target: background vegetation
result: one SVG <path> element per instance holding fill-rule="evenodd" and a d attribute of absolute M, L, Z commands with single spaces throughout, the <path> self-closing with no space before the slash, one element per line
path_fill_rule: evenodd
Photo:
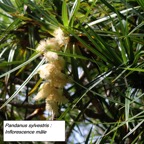
<path fill-rule="evenodd" d="M 117 143 L 133 144 L 137 143 L 140 144 L 144 143 L 144 100 L 143 96 L 144 88 L 144 76 L 143 72 L 144 62 L 144 42 L 143 38 L 144 34 L 144 5 L 143 0 L 58 0 L 2 0 L 0 3 L 0 88 L 0 104 L 3 108 L 0 111 L 1 126 L 0 137 L 2 143 L 2 124 L 3 120 L 46 120 L 50 118 L 50 113 L 45 111 L 45 101 L 35 102 L 33 99 L 37 93 L 41 80 L 38 75 L 35 75 L 35 71 L 42 59 L 40 55 L 36 53 L 35 49 L 42 39 L 53 37 L 53 31 L 59 27 L 63 30 L 66 36 L 69 37 L 69 43 L 63 47 L 63 51 L 58 53 L 66 59 L 66 64 L 65 73 L 71 77 L 72 82 L 65 87 L 64 92 L 65 96 L 69 99 L 69 103 L 60 106 L 60 115 L 54 118 L 57 120 L 66 120 L 66 143 L 90 143 L 103 144 L 108 143 L 112 144 Z"/>

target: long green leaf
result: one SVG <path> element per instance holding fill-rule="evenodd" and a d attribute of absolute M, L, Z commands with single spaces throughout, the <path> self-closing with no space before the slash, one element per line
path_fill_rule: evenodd
<path fill-rule="evenodd" d="M 142 125 L 144 121 L 143 119 L 142 121 L 137 124 L 133 129 L 131 129 L 129 133 L 125 136 L 124 137 L 123 139 L 127 138 L 127 137 L 136 131 L 136 129 L 140 127 L 140 125 Z"/>
<path fill-rule="evenodd" d="M 22 84 L 14 93 L 1 107 L 0 108 L 1 109 L 7 105 L 11 100 L 12 102 L 12 98 L 13 100 L 17 95 L 26 85 L 30 80 L 36 73 L 38 69 L 45 61 L 44 57 L 39 64 L 37 66 L 31 73 L 28 77 Z"/>
<path fill-rule="evenodd" d="M 16 12 L 16 9 L 13 7 L 9 5 L 3 4 L 5 3 L 0 2 L 0 9 L 1 7 L 4 11 L 14 13 L 12 12 Z"/>
<path fill-rule="evenodd" d="M 75 0 L 75 1 L 71 10 L 69 18 L 69 24 L 72 28 L 73 26 L 74 20 L 75 18 L 80 5 L 80 0 Z"/>
<path fill-rule="evenodd" d="M 137 1 L 142 8 L 144 8 L 144 1 L 142 0 L 137 0 Z"/>
<path fill-rule="evenodd" d="M 89 144 L 90 136 L 92 132 L 93 127 L 91 127 L 88 134 L 86 138 L 85 144 Z"/>
<path fill-rule="evenodd" d="M 127 130 L 129 127 L 128 122 L 130 110 L 130 99 L 127 98 L 130 98 L 131 94 L 131 89 L 129 86 L 126 92 L 126 96 L 128 97 L 125 97 L 125 121 L 128 121 L 126 122 Z"/>
<path fill-rule="evenodd" d="M 112 20 L 110 19 L 114 18 L 118 16 L 115 12 L 114 14 L 109 14 L 109 16 L 106 16 L 97 20 L 90 22 L 86 25 L 90 26 L 94 26 L 93 25 L 99 24 L 108 20 Z M 133 8 L 130 8 L 120 11 L 121 14 L 124 14 L 128 12 L 133 10 L 134 9 L 139 9 L 140 7 L 141 6 L 137 6 Z M 87 26 L 86 27 L 87 29 Z"/>
<path fill-rule="evenodd" d="M 144 69 L 140 68 L 123 68 L 126 70 L 135 71 L 140 72 L 144 72 Z"/>
<path fill-rule="evenodd" d="M 0 78 L 1 78 L 19 69 L 29 63 L 41 55 L 39 53 L 37 54 L 25 62 L 11 70 L 10 70 L 7 72 L 1 75 L 0 74 Z"/>
<path fill-rule="evenodd" d="M 67 27 L 69 22 L 67 21 L 69 21 L 68 18 L 68 12 L 67 7 L 66 0 L 63 1 L 62 10 L 62 18 L 64 26 Z"/>

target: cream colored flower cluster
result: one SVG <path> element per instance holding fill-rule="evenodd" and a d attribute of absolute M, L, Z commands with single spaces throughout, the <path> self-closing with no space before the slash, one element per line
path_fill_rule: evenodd
<path fill-rule="evenodd" d="M 67 41 L 65 37 L 64 36 L 63 32 L 59 27 L 54 33 L 54 38 L 52 38 L 40 41 L 40 43 L 37 48 L 37 51 L 43 54 L 47 62 L 47 63 L 41 66 L 38 71 L 40 78 L 41 78 L 45 81 L 43 82 L 45 83 L 41 84 L 39 91 L 37 95 L 34 99 L 37 100 L 45 99 L 46 103 L 46 110 L 51 111 L 53 114 L 57 115 L 58 113 L 58 105 L 63 103 L 67 103 L 68 101 L 64 95 L 63 97 L 63 89 L 66 84 L 68 81 L 68 79 L 66 75 L 62 72 L 64 69 L 65 64 L 65 60 L 55 52 L 51 52 L 54 51 L 59 51 L 61 50 L 61 46 L 65 45 Z"/>

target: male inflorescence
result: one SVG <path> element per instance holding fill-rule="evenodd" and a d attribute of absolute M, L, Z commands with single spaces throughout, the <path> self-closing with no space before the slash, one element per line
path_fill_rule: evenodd
<path fill-rule="evenodd" d="M 63 90 L 64 86 L 68 83 L 68 76 L 64 73 L 63 73 L 65 65 L 65 61 L 63 57 L 58 55 L 57 52 L 61 51 L 62 47 L 63 46 L 67 44 L 67 39 L 64 35 L 63 31 L 59 28 L 54 31 L 54 37 L 43 40 L 41 40 L 37 48 L 37 51 L 41 53 L 45 57 L 46 61 L 46 63 L 39 68 L 38 71 L 40 78 L 44 79 L 43 80 L 43 82 L 41 85 L 37 94 L 34 99 L 37 100 L 45 99 L 46 106 L 46 110 L 50 111 L 51 112 L 55 115 L 59 114 L 58 113 L 59 106 L 60 104 L 64 104 L 68 102 L 68 100 L 63 94 Z"/>

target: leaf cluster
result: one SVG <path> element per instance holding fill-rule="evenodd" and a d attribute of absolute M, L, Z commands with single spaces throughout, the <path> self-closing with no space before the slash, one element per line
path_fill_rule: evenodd
<path fill-rule="evenodd" d="M 0 3 L 0 12 L 1 16 L 0 23 L 0 105 L 1 103 L 0 118 L 3 120 L 45 120 L 49 118 L 49 113 L 45 113 L 45 101 L 36 102 L 32 99 L 37 93 L 39 86 L 42 81 L 36 74 L 37 69 L 44 63 L 44 59 L 35 50 L 41 39 L 53 37 L 53 31 L 59 27 L 63 30 L 65 34 L 69 39 L 68 44 L 64 46 L 62 51 L 57 53 L 65 58 L 66 64 L 65 72 L 72 80 L 64 89 L 64 95 L 69 99 L 68 103 L 59 108 L 60 115 L 54 119 L 66 121 L 66 142 L 71 143 L 94 143 L 98 144 L 111 143 L 127 143 L 131 144 L 138 143 L 144 143 L 143 137 L 144 131 L 144 122 L 143 118 L 144 112 L 143 98 L 144 86 L 144 76 L 143 72 L 144 46 L 143 38 L 144 26 L 144 5 L 143 0 L 112 0 L 108 1 L 104 0 L 71 0 L 73 1 L 65 0 L 37 0 L 33 1 L 29 0 L 2 0 Z"/>

